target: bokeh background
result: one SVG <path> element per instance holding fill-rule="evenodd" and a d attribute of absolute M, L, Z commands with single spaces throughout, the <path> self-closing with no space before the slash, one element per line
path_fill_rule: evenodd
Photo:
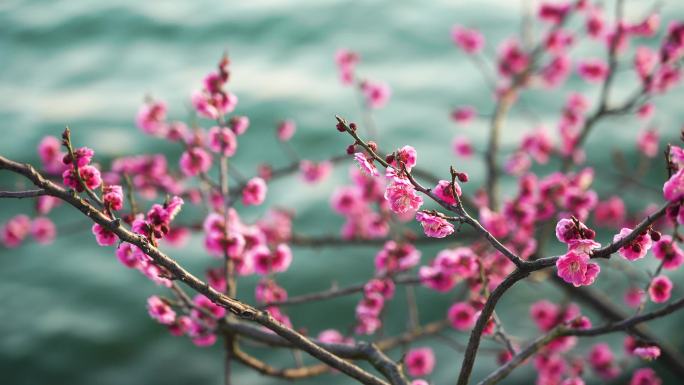
<path fill-rule="evenodd" d="M 467 135 L 482 150 L 486 135 L 486 118 L 461 129 L 448 120 L 451 107 L 470 103 L 487 115 L 493 108 L 491 95 L 478 70 L 453 46 L 448 32 L 454 23 L 481 28 L 487 38 L 487 52 L 491 55 L 500 40 L 520 31 L 522 0 L 343 1 L 331 0 L 222 2 L 205 0 L 167 1 L 6 0 L 0 3 L 0 154 L 14 159 L 37 162 L 36 145 L 44 134 L 58 135 L 68 123 L 78 144 L 94 148 L 102 164 L 123 155 L 157 152 L 167 153 L 173 166 L 179 154 L 175 145 L 144 136 L 134 127 L 134 116 L 146 94 L 168 101 L 172 120 L 190 117 L 189 96 L 226 50 L 231 56 L 233 77 L 229 86 L 240 99 L 236 113 L 249 116 L 252 123 L 247 135 L 241 137 L 234 165 L 247 175 L 254 175 L 258 163 L 284 164 L 288 160 L 273 136 L 277 120 L 293 118 L 299 127 L 292 144 L 302 157 L 318 161 L 342 152 L 348 142 L 334 130 L 334 113 L 359 121 L 361 116 L 355 93 L 339 84 L 333 56 L 337 48 L 348 47 L 361 53 L 360 75 L 390 83 L 393 95 L 387 107 L 373 114 L 384 149 L 411 143 L 418 149 L 420 165 L 445 176 L 449 163 L 469 172 L 473 181 L 464 189 L 471 194 L 482 181 L 483 168 L 479 158 L 463 161 L 454 156 L 449 143 L 455 135 Z M 222 383 L 222 348 L 195 348 L 188 339 L 172 337 L 147 317 L 144 300 L 162 291 L 136 272 L 128 271 L 115 260 L 112 250 L 97 247 L 85 221 L 67 207 L 60 207 L 52 217 L 65 233 L 50 247 L 27 244 L 18 249 L 0 249 L 0 370 L 5 384 L 151 384 Z M 372 276 L 372 260 L 377 248 L 359 247 L 315 250 L 296 248 L 294 266 L 278 280 L 293 295 L 328 288 L 332 281 L 341 285 L 362 282 Z M 655 191 L 627 186 L 617 189 L 612 178 L 611 151 L 620 147 L 630 167 L 637 162 L 633 143 L 640 125 L 630 116 L 597 126 L 589 141 L 588 161 L 597 167 L 596 189 L 602 197 L 617 192 L 634 211 L 663 198 Z M 296 175 L 271 184 L 267 204 L 296 208 L 295 231 L 305 234 L 335 234 L 343 220 L 331 212 L 327 201 L 335 187 L 347 181 L 347 164 L 321 185 L 304 185 Z M 510 152 L 521 134 L 541 123 L 554 129 L 564 98 L 570 90 L 585 92 L 593 101 L 599 88 L 585 85 L 574 74 L 562 90 L 535 90 L 524 93 L 523 102 L 535 117 L 515 108 L 504 129 L 504 153 Z M 563 294 L 543 281 L 518 284 L 502 301 L 500 314 L 506 329 L 523 338 L 536 333 L 527 315 L 527 305 L 542 296 L 560 301 Z M 326 327 L 349 328 L 358 296 L 288 309 L 294 324 L 315 333 Z M 675 141 L 683 119 L 680 88 L 656 102 L 662 142 Z M 440 340 L 425 340 L 437 350 L 438 369 L 429 379 L 439 384 L 453 382 L 463 355 Z M 422 323 L 443 317 L 451 297 L 418 290 Z M 203 252 L 200 239 L 171 254 L 197 274 L 214 261 Z M 676 346 L 684 346 L 681 330 L 682 314 L 652 323 L 653 329 Z M 606 292 L 619 293 L 629 284 L 621 271 L 605 269 L 598 285 Z M 387 334 L 404 328 L 403 292 L 398 290 L 398 297 L 388 308 Z M 630 58 L 624 58 L 614 95 L 622 98 L 635 87 Z M 684 18 L 684 3 L 677 0 L 662 1 L 663 21 Z M 271 384 L 280 382 L 239 367 L 237 384 Z M 0 222 L 30 207 L 30 202 L 0 201 Z M 636 18 L 655 4 L 647 0 L 627 1 L 628 18 Z M 655 189 L 665 180 L 662 166 L 652 168 L 643 182 Z M 596 42 L 573 47 L 575 57 L 602 55 Z M 276 364 L 293 364 L 290 352 L 266 351 L 263 355 Z M 533 380 L 533 371 L 528 367 L 519 370 L 506 383 L 528 384 Z M 482 356 L 474 376 L 478 379 L 493 368 L 494 358 Z M 242 297 L 251 301 L 255 278 L 240 281 Z M 315 378 L 306 383 L 349 384 L 344 376 Z M 0 173 L 1 187 L 22 187 L 14 177 Z M 433 258 L 438 247 L 424 247 L 423 262 Z M 263 208 L 242 211 L 247 219 L 259 216 Z M 464 341 L 467 336 L 448 331 L 449 338 Z M 654 265 L 652 258 L 634 263 L 640 267 Z M 621 353 L 619 335 L 608 338 Z M 199 214 L 188 211 L 180 219 L 190 221 Z M 671 275 L 676 286 L 682 275 Z M 512 186 L 515 180 L 508 178 L 503 186 Z M 558 166 L 554 161 L 544 173 Z M 665 383 L 679 383 L 670 376 Z"/>

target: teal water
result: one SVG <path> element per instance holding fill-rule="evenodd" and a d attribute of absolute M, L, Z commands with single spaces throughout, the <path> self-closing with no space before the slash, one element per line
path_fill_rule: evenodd
<path fill-rule="evenodd" d="M 245 2 L 177 1 L 152 2 L 41 1 L 5 1 L 0 3 L 0 85 L 1 155 L 24 161 L 36 162 L 35 145 L 44 134 L 59 135 L 65 124 L 72 126 L 77 143 L 94 148 L 101 160 L 145 152 L 165 152 L 174 160 L 178 155 L 173 145 L 142 136 L 133 125 L 134 114 L 146 94 L 168 101 L 172 119 L 186 119 L 190 95 L 225 50 L 233 59 L 231 89 L 241 98 L 236 113 L 248 115 L 252 123 L 248 134 L 242 137 L 234 165 L 246 174 L 253 174 L 258 162 L 281 163 L 287 160 L 273 137 L 275 121 L 292 117 L 299 126 L 292 144 L 304 158 L 319 160 L 342 151 L 348 143 L 333 130 L 334 113 L 361 121 L 353 91 L 339 86 L 332 56 L 338 47 L 350 47 L 362 53 L 361 74 L 388 82 L 394 91 L 388 107 L 374 114 L 383 148 L 411 143 L 418 149 L 420 165 L 445 174 L 449 162 L 469 171 L 474 181 L 465 189 L 471 193 L 482 179 L 482 164 L 476 160 L 465 162 L 453 158 L 449 144 L 456 133 L 469 135 L 480 149 L 485 139 L 486 121 L 458 130 L 448 121 L 449 108 L 468 103 L 489 114 L 493 104 L 478 71 L 452 45 L 448 32 L 454 23 L 481 27 L 489 40 L 488 48 L 520 26 L 520 2 L 511 0 L 404 2 L 380 1 L 356 2 L 307 0 L 295 3 L 266 0 Z M 6 384 L 161 384 L 222 384 L 222 354 L 219 346 L 198 350 L 186 339 L 171 337 L 147 317 L 143 300 L 160 290 L 136 273 L 121 267 L 110 252 L 95 245 L 84 221 L 64 206 L 53 216 L 58 224 L 70 228 L 49 248 L 30 244 L 14 250 L 0 249 L 0 372 Z M 279 279 L 292 295 L 329 287 L 333 280 L 341 285 L 366 281 L 372 274 L 373 247 L 335 250 L 296 249 L 294 267 Z M 342 220 L 330 212 L 326 201 L 335 187 L 346 180 L 346 167 L 338 168 L 333 178 L 313 187 L 303 185 L 294 177 L 271 184 L 268 203 L 297 208 L 296 229 L 305 234 L 336 233 Z M 592 136 L 587 157 L 603 172 L 608 172 L 611 149 L 622 146 L 630 159 L 638 125 L 632 119 L 621 119 L 611 124 L 599 125 Z M 292 307 L 289 312 L 295 324 L 316 333 L 324 327 L 346 328 L 351 324 L 356 298 L 349 297 L 321 305 Z M 515 288 L 502 302 L 501 316 L 507 329 L 522 337 L 531 335 L 526 305 L 541 296 L 560 299 L 558 291 L 548 285 L 527 283 Z M 597 93 L 573 77 L 565 89 L 551 92 L 531 91 L 522 99 L 541 122 L 553 128 L 566 92 L 574 89 Z M 665 139 L 674 141 L 684 119 L 680 104 L 683 93 L 679 87 L 670 97 L 655 101 L 660 112 L 656 121 Z M 452 383 L 462 356 L 441 342 L 425 341 L 437 348 L 438 370 L 430 379 L 438 383 Z M 451 297 L 419 290 L 422 322 L 440 318 Z M 211 262 L 196 240 L 184 249 L 170 252 L 197 275 Z M 535 125 L 520 110 L 514 111 L 504 133 L 504 149 L 513 148 L 512 140 Z M 683 316 L 653 323 L 654 329 L 678 346 L 684 346 L 681 333 L 674 333 Z M 404 326 L 403 292 L 388 309 L 388 333 Z M 620 272 L 603 270 L 601 288 L 615 292 L 627 286 Z M 270 384 L 279 382 L 240 368 L 236 375 L 238 384 Z M 0 202 L 0 222 L 30 207 L 30 202 Z M 672 0 L 663 4 L 665 20 L 684 18 L 684 3 Z M 644 192 L 628 187 L 620 192 L 632 208 L 644 207 Z M 276 364 L 293 365 L 289 351 L 258 353 Z M 627 62 L 614 95 L 624 96 L 631 87 Z M 635 18 L 654 3 L 649 1 L 628 1 L 629 15 Z M 531 382 L 532 371 L 528 367 L 513 375 L 511 384 Z M 492 369 L 494 360 L 485 357 L 476 369 L 476 379 Z M 344 376 L 326 376 L 307 383 L 350 383 Z M 0 186 L 21 188 L 16 179 L 0 174 Z M 241 290 L 250 300 L 254 278 L 241 282 Z M 655 171 L 647 177 L 653 187 L 662 182 L 662 171 Z M 605 178 L 599 178 L 597 189 L 602 194 L 612 188 Z M 578 53 L 596 54 L 596 45 L 578 46 Z M 434 257 L 436 247 L 424 249 L 423 260 Z M 262 209 L 247 211 L 244 216 L 254 218 Z M 463 342 L 464 334 L 448 333 Z M 648 201 L 661 199 L 654 193 Z M 609 339 L 619 345 L 617 336 Z"/>

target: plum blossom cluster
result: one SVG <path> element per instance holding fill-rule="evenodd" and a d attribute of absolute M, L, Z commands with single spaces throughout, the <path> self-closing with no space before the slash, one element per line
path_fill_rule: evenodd
<path fill-rule="evenodd" d="M 344 219 L 337 242 L 381 245 L 373 258 L 374 272 L 356 287 L 311 294 L 306 301 L 349 294 L 358 296 L 349 312 L 347 334 L 328 327 L 316 335 L 319 342 L 349 349 L 360 347 L 354 339 L 376 338 L 379 346 L 406 339 L 404 352 L 395 369 L 412 377 L 411 385 L 426 385 L 439 360 L 432 347 L 409 343 L 428 334 L 452 333 L 471 336 L 469 343 L 485 338 L 496 344 L 496 361 L 501 366 L 531 364 L 539 385 L 583 385 L 591 372 L 603 382 L 617 380 L 633 361 L 652 361 L 668 354 L 668 347 L 626 326 L 623 352 L 602 341 L 586 347 L 579 343 L 582 332 L 599 330 L 571 298 L 577 287 L 595 285 L 602 270 L 613 266 L 599 263 L 614 252 L 622 257 L 614 262 L 630 273 L 645 263 L 657 266 L 644 281 L 633 279 L 624 294 L 624 301 L 639 317 L 648 306 L 672 309 L 675 284 L 666 274 L 676 271 L 684 262 L 678 225 L 684 225 L 684 148 L 670 144 L 665 151 L 667 179 L 662 186 L 663 209 L 650 206 L 636 215 L 630 212 L 623 196 L 627 189 L 606 193 L 593 184 L 603 170 L 583 164 L 593 155 L 582 148 L 591 127 L 605 116 L 632 115 L 640 125 L 634 144 L 643 166 L 659 161 L 662 140 L 670 137 L 654 125 L 655 106 L 652 99 L 671 90 L 680 80 L 680 68 L 684 53 L 684 23 L 671 22 L 655 47 L 644 42 L 659 33 L 661 20 L 655 12 L 634 20 L 612 20 L 600 2 L 578 1 L 542 1 L 535 14 L 544 26 L 537 47 L 515 36 L 498 43 L 490 85 L 497 106 L 491 119 L 492 140 L 484 155 L 488 174 L 484 186 L 471 194 L 467 190 L 478 181 L 452 166 L 450 178 L 430 175 L 412 144 L 403 146 L 381 157 L 378 143 L 360 139 L 361 128 L 338 117 L 337 130 L 353 136 L 344 157 L 355 164 L 349 170 L 349 184 L 337 187 L 330 197 L 330 208 Z M 213 346 L 231 321 L 244 322 L 205 295 L 185 296 L 173 275 L 137 246 L 120 240 L 115 229 L 126 226 L 153 247 L 182 246 L 197 232 L 208 258 L 200 293 L 212 293 L 209 287 L 231 298 L 246 298 L 244 293 L 237 294 L 237 279 L 252 277 L 255 302 L 281 326 L 308 336 L 286 305 L 306 300 L 290 296 L 281 278 L 292 268 L 297 245 L 310 246 L 293 231 L 294 212 L 288 208 L 270 208 L 256 218 L 238 209 L 265 204 L 272 179 L 293 172 L 310 185 L 327 179 L 338 159 L 315 161 L 299 158 L 292 143 L 298 128 L 293 118 L 281 120 L 275 126 L 275 138 L 292 162 L 280 168 L 260 164 L 256 176 L 244 178 L 232 161 L 244 144 L 241 139 L 251 125 L 248 117 L 234 114 L 238 107 L 238 97 L 229 91 L 230 61 L 224 56 L 189 99 L 199 120 L 191 124 L 170 120 L 166 102 L 148 97 L 134 120 L 140 131 L 176 146 L 180 155 L 177 162 L 159 153 L 116 158 L 109 167 L 94 162 L 95 152 L 87 147 L 74 148 L 67 132 L 61 139 L 47 135 L 37 147 L 43 173 L 97 206 L 111 222 L 91 225 L 94 241 L 101 246 L 116 246 L 115 256 L 126 268 L 135 269 L 176 296 L 172 299 L 157 294 L 146 299 L 148 315 L 175 336 L 185 336 L 198 346 Z M 573 75 L 584 81 L 580 90 L 572 90 L 564 98 L 556 128 L 531 122 L 500 166 L 496 157 L 498 123 L 519 99 L 524 88 L 560 89 Z M 543 338 L 537 341 L 508 333 L 496 302 L 518 280 L 529 276 L 536 286 L 550 281 L 566 289 L 569 296 L 561 301 L 538 300 L 529 307 L 530 319 Z M 389 304 L 397 302 L 400 285 L 413 285 L 435 298 L 449 298 L 437 323 L 423 329 L 416 310 L 424 304 L 408 297 L 412 325 L 403 337 L 384 339 Z M 42 244 L 53 242 L 58 228 L 47 216 L 61 201 L 40 193 L 35 202 L 35 215 L 15 214 L 0 228 L 0 241 L 6 247 L 17 247 L 30 237 Z M 386 106 L 392 93 L 388 84 L 358 76 L 361 54 L 344 48 L 334 56 L 342 85 L 354 87 L 363 101 L 363 114 Z M 478 30 L 456 24 L 451 31 L 451 40 L 464 55 L 479 65 L 484 62 L 486 39 Z M 618 69 L 633 76 L 637 83 L 636 96 L 623 105 L 609 101 L 608 89 Z M 475 168 L 476 144 L 460 132 L 451 143 L 460 170 Z M 478 124 L 480 106 L 461 104 L 449 113 L 461 131 Z M 569 54 L 585 38 L 599 44 L 609 55 L 574 58 Z M 651 368 L 639 368 L 631 376 L 630 385 L 658 385 L 663 382 Z M 545 235 L 554 233 L 567 248 L 562 256 L 546 258 Z M 307 373 L 308 367 L 282 371 L 256 359 L 242 359 L 263 373 Z M 512 181 L 500 197 L 495 187 L 500 167 Z M 194 223 L 175 219 L 190 206 L 200 209 Z M 555 265 L 559 281 L 531 273 Z M 645 175 L 627 165 L 626 183 Z M 429 252 L 417 248 L 424 241 L 443 242 Z M 524 345 L 535 349 L 530 359 L 520 357 Z M 580 18 L 580 29 L 567 25 L 571 18 Z M 272 338 L 269 330 L 254 328 L 249 333 L 263 333 Z M 600 93 L 597 106 L 586 95 Z M 546 172 L 558 162 L 562 165 L 559 171 Z"/>

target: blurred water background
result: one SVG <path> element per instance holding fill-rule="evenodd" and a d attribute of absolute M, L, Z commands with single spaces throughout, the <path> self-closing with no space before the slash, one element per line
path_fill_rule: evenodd
<path fill-rule="evenodd" d="M 281 164 L 287 160 L 272 134 L 277 120 L 292 117 L 299 127 L 292 144 L 305 159 L 321 160 L 342 152 L 347 143 L 334 129 L 334 113 L 361 121 L 354 92 L 340 86 L 332 57 L 338 47 L 349 47 L 362 54 L 361 75 L 389 82 L 393 96 L 388 106 L 374 115 L 384 149 L 411 143 L 417 148 L 421 165 L 445 176 L 450 162 L 469 172 L 473 180 L 465 190 L 471 193 L 482 180 L 482 163 L 476 159 L 465 162 L 455 158 L 449 144 L 456 134 L 468 135 L 481 150 L 486 136 L 486 119 L 461 129 L 449 121 L 450 108 L 469 103 L 488 115 L 493 107 L 491 96 L 477 69 L 452 44 L 448 33 L 454 23 L 480 27 L 488 39 L 487 50 L 490 55 L 505 36 L 520 31 L 521 2 L 516 0 L 348 1 L 333 0 L 220 2 L 210 1 L 90 1 L 86 0 L 0 1 L 0 154 L 17 160 L 37 162 L 36 145 L 44 134 L 58 135 L 68 123 L 78 144 L 95 148 L 100 162 L 124 155 L 157 152 L 169 154 L 173 166 L 179 154 L 175 145 L 143 136 L 134 126 L 134 115 L 146 94 L 168 101 L 172 120 L 189 117 L 189 96 L 226 50 L 231 56 L 233 77 L 229 86 L 240 99 L 236 113 L 249 116 L 252 123 L 247 135 L 241 137 L 235 164 L 245 174 L 254 175 L 257 162 Z M 128 271 L 115 260 L 112 250 L 97 247 L 85 221 L 65 206 L 52 215 L 57 224 L 71 229 L 48 248 L 29 243 L 18 249 L 0 249 L 0 370 L 3 384 L 222 384 L 222 348 L 196 348 L 186 338 L 175 338 L 150 320 L 144 307 L 146 297 L 162 291 L 136 272 Z M 296 249 L 294 266 L 278 279 L 293 295 L 328 288 L 333 280 L 341 285 L 362 282 L 370 278 L 375 247 L 330 249 Z M 329 210 L 328 197 L 335 187 L 346 181 L 347 166 L 341 166 L 324 184 L 305 186 L 296 176 L 272 183 L 267 203 L 297 208 L 296 231 L 306 234 L 335 234 L 343 221 Z M 610 151 L 621 146 L 630 162 L 636 161 L 633 141 L 640 126 L 633 118 L 623 118 L 598 126 L 591 135 L 587 159 L 600 170 L 596 188 L 602 196 L 615 191 L 610 175 Z M 500 315 L 507 329 L 522 337 L 536 333 L 527 316 L 527 305 L 541 296 L 562 299 L 557 289 L 544 283 L 520 283 L 502 300 Z M 296 306 L 288 309 L 294 324 L 317 334 L 323 327 L 349 328 L 358 297 L 348 297 L 317 305 Z M 527 92 L 522 99 L 542 123 L 553 128 L 568 90 L 584 91 L 593 101 L 599 88 L 585 85 L 574 74 L 563 90 Z M 680 88 L 656 103 L 662 142 L 675 140 L 684 117 Z M 463 356 L 442 342 L 425 341 L 437 349 L 438 371 L 429 378 L 437 384 L 453 382 Z M 421 322 L 442 318 L 451 297 L 419 291 Z M 202 250 L 200 239 L 171 254 L 198 275 L 211 260 Z M 515 109 L 504 130 L 504 150 L 511 151 L 515 139 L 537 124 Z M 682 314 L 653 323 L 654 330 L 678 347 L 684 346 L 681 328 Z M 617 191 L 634 210 L 662 197 L 627 186 Z M 406 323 L 401 290 L 394 304 L 389 306 L 387 333 L 401 330 Z M 604 270 L 598 284 L 605 291 L 620 293 L 628 284 L 619 272 Z M 635 86 L 627 57 L 614 96 L 623 97 Z M 239 367 L 236 384 L 268 384 L 281 383 Z M 684 18 L 684 2 L 668 0 L 661 5 L 664 21 Z M 0 202 L 0 222 L 29 207 L 31 202 Z M 280 366 L 294 363 L 289 351 L 267 351 L 263 356 Z M 644 14 L 654 1 L 627 1 L 629 18 Z M 529 367 L 518 370 L 508 383 L 531 383 L 534 374 Z M 344 384 L 351 381 L 335 375 L 314 379 L 306 383 Z M 475 379 L 492 369 L 495 359 L 488 357 L 477 364 Z M 600 55 L 596 42 L 573 48 L 580 55 Z M 662 184 L 664 172 L 659 166 L 645 180 L 655 188 Z M 240 283 L 244 298 L 251 300 L 255 279 L 247 278 Z M 0 175 L 2 187 L 17 187 L 14 176 Z M 423 248 L 423 262 L 433 257 L 438 248 Z M 247 219 L 260 213 L 262 208 L 245 211 Z M 449 332 L 450 337 L 465 342 L 466 335 Z M 610 336 L 619 353 L 621 339 Z M 636 265 L 654 265 L 652 257 Z"/>

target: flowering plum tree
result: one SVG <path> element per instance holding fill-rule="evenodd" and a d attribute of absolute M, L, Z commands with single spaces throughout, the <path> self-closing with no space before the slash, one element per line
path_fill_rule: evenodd
<path fill-rule="evenodd" d="M 521 365 L 534 365 L 539 385 L 580 385 L 594 376 L 605 382 L 624 375 L 631 385 L 661 385 L 661 375 L 639 361 L 659 360 L 673 375 L 684 376 L 684 360 L 677 349 L 651 332 L 644 323 L 684 309 L 684 298 L 672 299 L 676 286 L 666 274 L 684 263 L 678 226 L 684 222 L 684 149 L 674 142 L 661 149 L 659 132 L 647 124 L 655 113 L 653 99 L 665 95 L 678 83 L 684 50 L 684 24 L 675 22 L 663 29 L 656 9 L 636 21 L 624 18 L 624 0 L 617 0 L 613 17 L 600 3 L 580 0 L 542 3 L 536 13 L 545 31 L 536 42 L 529 36 L 504 40 L 497 51 L 494 74 L 487 74 L 495 99 L 488 139 L 482 154 L 486 170 L 483 186 L 473 194 L 465 194 L 468 162 L 425 169 L 415 148 L 409 144 L 393 151 L 381 151 L 369 113 L 388 104 L 392 92 L 386 83 L 357 76 L 361 55 L 343 48 L 335 56 L 342 85 L 355 88 L 364 103 L 364 124 L 353 123 L 339 116 L 331 123 L 330 136 L 337 135 L 345 154 L 318 162 L 293 157 L 292 163 L 283 167 L 260 166 L 257 177 L 245 178 L 229 162 L 240 153 L 240 136 L 248 134 L 249 118 L 233 114 L 239 98 L 228 90 L 231 62 L 224 56 L 190 99 L 203 127 L 168 120 L 166 103 L 150 99 L 140 108 L 135 122 L 143 133 L 180 145 L 178 166 L 171 166 L 162 154 L 146 154 L 119 158 L 107 165 L 99 164 L 92 148 L 78 146 L 68 127 L 59 138 L 47 135 L 37 146 L 41 164 L 35 166 L 0 157 L 0 169 L 31 181 L 36 189 L 0 192 L 2 198 L 35 198 L 35 212 L 10 217 L 2 227 L 0 238 L 5 248 L 19 247 L 29 237 L 44 245 L 56 239 L 59 228 L 47 217 L 54 208 L 65 202 L 90 219 L 95 243 L 107 248 L 126 268 L 139 271 L 164 291 L 146 300 L 148 315 L 175 336 L 186 336 L 199 347 L 225 341 L 226 383 L 230 383 L 231 362 L 239 362 L 263 374 L 293 380 L 340 372 L 363 384 L 426 384 L 434 369 L 452 370 L 457 385 L 472 384 L 471 374 L 484 339 L 493 341 L 498 367 L 478 383 L 495 385 Z M 631 214 L 619 196 L 600 196 L 592 188 L 595 173 L 583 149 L 594 127 L 602 120 L 618 116 L 636 118 L 648 127 L 639 133 L 635 148 L 662 176 L 656 198 Z M 316 183 L 328 177 L 333 165 L 352 161 L 349 185 L 338 187 L 331 197 L 332 210 L 346 219 L 338 237 L 305 237 L 292 230 L 292 212 L 274 208 L 250 224 L 240 216 L 241 206 L 264 205 L 271 180 L 299 172 L 305 183 Z M 378 245 L 373 275 L 360 284 L 292 297 L 278 282 L 279 275 L 287 272 L 294 257 L 292 247 L 336 245 L 342 242 Z M 549 130 L 540 127 L 520 136 L 519 146 L 501 163 L 500 135 L 510 109 L 523 103 L 521 93 L 533 87 L 554 90 L 564 84 L 572 71 L 599 91 L 595 103 L 580 92 L 570 92 L 558 120 L 558 144 Z M 453 302 L 443 310 L 443 318 L 421 325 L 415 297 L 407 296 L 408 329 L 400 335 L 381 336 L 385 306 L 394 299 L 397 286 L 420 286 L 429 292 L 453 293 Z M 505 328 L 506 314 L 496 307 L 511 287 L 532 276 L 560 287 L 568 296 L 564 303 L 550 302 L 541 292 L 528 309 L 539 336 Z M 349 333 L 329 328 L 312 335 L 302 330 L 310 325 L 292 325 L 287 306 L 349 295 L 360 295 L 354 314 L 349 313 Z M 641 284 L 635 280 L 622 298 L 607 298 L 589 287 L 602 279 L 601 270 L 620 268 L 637 277 L 634 261 L 653 257 L 657 266 Z M 184 243 L 191 236 L 201 236 L 206 252 L 220 262 L 207 268 L 204 279 L 193 275 L 163 250 Z M 283 369 L 241 348 L 246 340 L 307 353 L 318 362 Z M 485 38 L 478 30 L 455 25 L 450 36 L 459 50 L 486 72 Z M 444 364 L 424 339 L 450 328 L 470 336 L 458 357 Z M 636 91 L 621 102 L 612 94 L 618 71 L 630 64 Z M 571 58 L 570 51 L 583 37 L 603 47 L 606 57 Z M 246 302 L 237 290 L 241 276 L 258 275 L 254 305 Z M 615 351 L 599 337 L 616 331 L 624 334 L 626 361 L 619 362 Z M 471 124 L 479 115 L 473 106 L 456 107 L 450 115 L 458 126 Z M 286 149 L 297 131 L 294 120 L 282 120 L 274 133 Z M 189 206 L 206 210 L 203 223 L 179 225 L 175 219 Z M 479 150 L 464 136 L 456 137 L 452 148 L 457 156 L 469 160 Z M 422 262 L 420 246 L 431 242 L 445 247 L 433 258 Z M 567 251 L 559 256 L 547 256 L 549 241 L 567 245 Z M 499 186 L 502 177 L 517 181 L 517 189 L 501 194 Z M 640 175 L 623 175 L 621 183 L 645 184 Z M 588 349 L 578 347 L 580 338 L 599 340 Z M 622 301 L 634 311 L 626 313 L 613 301 Z M 574 22 L 582 26 L 576 32 L 567 27 Z M 657 49 L 644 43 L 649 38 L 657 43 Z M 559 169 L 548 172 L 556 159 Z"/>

